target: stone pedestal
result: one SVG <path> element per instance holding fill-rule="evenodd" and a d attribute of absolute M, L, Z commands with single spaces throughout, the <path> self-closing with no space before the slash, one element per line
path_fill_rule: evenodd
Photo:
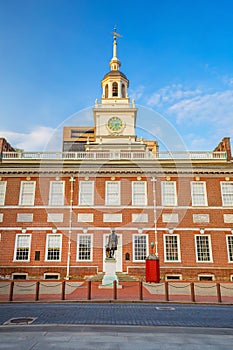
<path fill-rule="evenodd" d="M 116 273 L 116 262 L 115 258 L 106 258 L 105 261 L 105 267 L 106 269 L 105 274 L 102 281 L 102 286 L 111 287 L 113 287 L 113 283 L 115 279 L 116 280 L 118 285 L 118 279 Z"/>

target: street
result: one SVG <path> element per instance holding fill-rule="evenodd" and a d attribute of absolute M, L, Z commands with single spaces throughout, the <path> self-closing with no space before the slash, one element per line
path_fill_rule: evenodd
<path fill-rule="evenodd" d="M 167 349 L 171 350 L 186 349 L 200 349 L 223 350 L 232 349 L 233 337 L 233 306 L 193 305 L 172 304 L 98 303 L 93 303 L 17 304 L 0 304 L 0 349 L 34 350 L 65 349 L 81 349 L 85 350 L 98 349 L 120 350 L 124 349 L 147 350 Z M 32 319 L 31 325 L 17 324 L 17 320 L 21 321 Z"/>

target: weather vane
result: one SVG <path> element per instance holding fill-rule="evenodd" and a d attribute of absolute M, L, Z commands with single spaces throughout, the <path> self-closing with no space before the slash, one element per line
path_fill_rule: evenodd
<path fill-rule="evenodd" d="M 117 37 L 121 37 L 123 36 L 117 33 L 117 28 L 115 24 L 114 28 L 114 31 L 111 33 L 114 35 L 114 39 L 115 41 Z"/>

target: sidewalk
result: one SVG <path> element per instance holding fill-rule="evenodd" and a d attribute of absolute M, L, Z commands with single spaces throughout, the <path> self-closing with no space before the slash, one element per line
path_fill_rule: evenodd
<path fill-rule="evenodd" d="M 233 337 L 233 331 L 225 329 L 195 328 L 157 327 L 131 327 L 125 326 L 123 327 L 115 326 L 70 326 L 52 326 L 23 327 L 19 331 L 18 327 L 9 328 L 4 328 L 0 327 L 0 334 L 1 340 L 0 345 L 0 349 L 19 350 L 49 350 L 53 349 L 86 350 L 143 350 L 188 350 L 206 349 L 217 350 L 228 350 L 232 349 Z"/>

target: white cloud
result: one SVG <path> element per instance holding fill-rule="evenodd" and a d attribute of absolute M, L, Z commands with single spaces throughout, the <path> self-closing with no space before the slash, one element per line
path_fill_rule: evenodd
<path fill-rule="evenodd" d="M 232 124 L 233 114 L 233 90 L 226 90 L 222 92 L 209 93 L 187 99 L 184 99 L 174 104 L 168 108 L 168 112 L 176 116 L 177 123 L 192 123 L 196 125 L 199 125 L 204 122 L 215 123 L 215 129 L 219 125 L 225 124 L 226 128 Z"/>
<path fill-rule="evenodd" d="M 163 87 L 151 95 L 147 100 L 147 105 L 152 106 L 159 106 L 168 105 L 177 101 L 193 97 L 201 94 L 202 92 L 201 90 L 197 88 L 193 90 L 191 89 L 186 88 L 180 84 L 174 84 Z"/>
<path fill-rule="evenodd" d="M 5 138 L 13 147 L 22 149 L 25 151 L 42 151 L 49 141 L 50 141 L 55 130 L 49 127 L 42 126 L 38 126 L 28 133 L 20 133 L 8 131 L 1 131 L 0 129 L 0 136 Z"/>
<path fill-rule="evenodd" d="M 141 98 L 145 89 L 145 87 L 141 85 L 136 88 L 131 90 L 129 96 L 130 94 L 131 99 L 133 99 L 137 101 L 138 100 Z"/>

